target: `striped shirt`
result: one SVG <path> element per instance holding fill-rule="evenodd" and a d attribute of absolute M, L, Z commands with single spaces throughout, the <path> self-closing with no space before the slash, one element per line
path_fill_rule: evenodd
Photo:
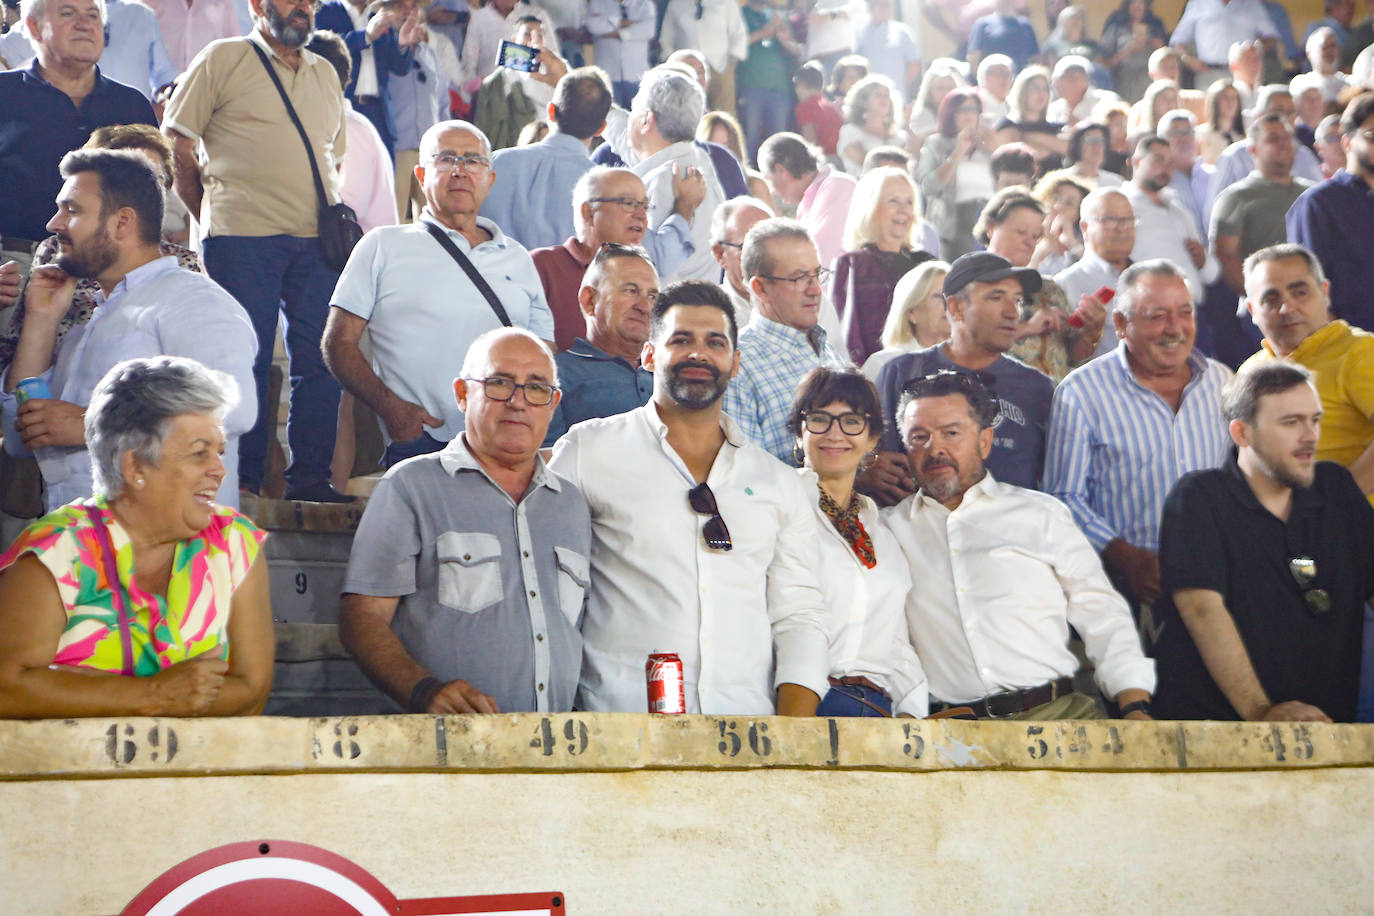
<path fill-rule="evenodd" d="M 724 409 L 750 440 L 789 465 L 796 465 L 792 455 L 794 438 L 787 426 L 795 389 L 807 372 L 818 366 L 842 367 L 847 364 L 827 341 L 826 332 L 818 324 L 807 332 L 770 320 L 756 310 L 750 322 L 739 334 L 740 369 L 724 395 Z"/>
<path fill-rule="evenodd" d="M 1116 350 L 1073 371 L 1056 390 L 1052 406 L 1043 489 L 1065 502 L 1097 551 L 1118 537 L 1137 547 L 1157 552 L 1162 508 L 1173 485 L 1184 473 L 1222 466 L 1232 444 L 1220 407 L 1222 387 L 1233 374 L 1227 367 L 1194 351 L 1187 360 L 1192 372 L 1177 412 L 1135 378 L 1128 364 L 1124 341 Z"/>

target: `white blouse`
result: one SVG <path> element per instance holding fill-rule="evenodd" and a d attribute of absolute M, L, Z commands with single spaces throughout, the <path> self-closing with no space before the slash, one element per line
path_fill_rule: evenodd
<path fill-rule="evenodd" d="M 858 492 L 853 498 L 860 501 L 860 521 L 872 540 L 878 565 L 868 570 L 819 506 L 818 477 L 809 469 L 799 470 L 811 499 L 820 531 L 820 577 L 829 612 L 829 655 L 832 677 L 866 677 L 892 698 L 893 712 L 925 717 L 929 703 L 927 681 L 920 660 L 910 642 L 904 607 L 912 584 L 909 566 L 897 540 L 879 517 L 875 502 Z"/>

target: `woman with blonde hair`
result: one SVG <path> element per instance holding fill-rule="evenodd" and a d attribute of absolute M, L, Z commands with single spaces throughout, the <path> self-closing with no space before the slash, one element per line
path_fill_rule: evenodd
<path fill-rule="evenodd" d="M 846 95 L 843 105 L 844 122 L 841 127 L 837 147 L 845 171 L 856 177 L 862 175 L 864 158 L 872 148 L 884 145 L 906 145 L 906 133 L 899 125 L 898 96 L 891 81 L 884 76 L 872 74 L 856 82 Z"/>
<path fill-rule="evenodd" d="M 915 184 L 903 170 L 879 166 L 863 176 L 855 188 L 847 218 L 844 235 L 845 252 L 835 260 L 832 296 L 849 356 L 857 366 L 881 348 L 880 335 L 892 302 L 894 284 L 909 270 L 935 256 L 919 247 L 922 227 Z"/>
<path fill-rule="evenodd" d="M 704 114 L 696 132 L 696 140 L 714 143 L 725 147 L 736 159 L 745 173 L 750 195 L 774 207 L 771 190 L 762 173 L 752 167 L 744 147 L 743 130 L 738 120 L 728 112 L 717 110 Z"/>
<path fill-rule="evenodd" d="M 1023 142 L 1034 148 L 1041 171 L 1057 167 L 1067 148 L 1067 139 L 1062 135 L 1063 125 L 1047 121 L 1046 114 L 1051 98 L 1050 73 L 1042 66 L 1032 64 L 1018 74 L 1008 95 L 1009 113 L 995 124 L 997 146 L 1015 142 Z"/>
<path fill-rule="evenodd" d="M 950 325 L 943 301 L 942 283 L 951 266 L 942 260 L 928 260 L 910 270 L 899 279 L 893 291 L 892 302 L 881 335 L 882 349 L 868 357 L 862 367 L 863 374 L 875 383 L 882 368 L 895 357 L 904 353 L 928 349 L 949 338 Z"/>
<path fill-rule="evenodd" d="M 937 131 L 939 107 L 946 95 L 966 84 L 964 64 L 951 58 L 938 58 L 931 62 L 923 75 L 909 114 L 908 126 L 909 140 L 908 150 L 917 155 L 926 139 Z"/>

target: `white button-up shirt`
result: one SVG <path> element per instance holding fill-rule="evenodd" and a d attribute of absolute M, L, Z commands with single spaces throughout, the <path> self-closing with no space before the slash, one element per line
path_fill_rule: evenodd
<path fill-rule="evenodd" d="M 726 440 L 706 477 L 734 544 L 731 551 L 708 549 L 701 530 L 708 518 L 692 511 L 687 494 L 697 483 L 667 439 L 668 431 L 652 402 L 629 413 L 578 423 L 555 444 L 551 469 L 575 483 L 586 497 L 592 519 L 591 582 L 583 625 L 584 657 L 576 707 L 584 710 L 642 712 L 647 708 L 645 661 L 652 652 L 676 652 L 683 662 L 687 713 L 769 715 L 776 710 L 776 684 L 795 683 L 823 696 L 828 689 L 827 611 L 815 571 L 820 568 L 814 501 L 796 474 L 747 440 L 728 417 L 721 417 Z"/>
<path fill-rule="evenodd" d="M 691 48 L 702 52 L 710 68 L 718 73 L 725 71 L 733 62 L 745 59 L 748 52 L 748 35 L 739 6 L 734 0 L 701 0 L 701 14 L 697 14 L 698 0 L 670 0 L 664 13 L 663 24 L 659 38 L 661 53 L 664 59 L 678 49 Z"/>
<path fill-rule="evenodd" d="M 1277 38 L 1278 34 L 1271 17 L 1260 0 L 1189 0 L 1170 39 L 1171 45 L 1193 44 L 1200 59 L 1211 67 L 1226 68 L 1230 49 L 1233 43 L 1252 39 Z"/>
<path fill-rule="evenodd" d="M 592 34 L 596 65 L 606 72 L 613 82 L 639 82 L 648 68 L 649 44 L 656 30 L 657 18 L 654 4 L 648 0 L 588 0 L 586 29 Z M 619 26 L 623 18 L 630 23 L 624 27 Z"/>
<path fill-rule="evenodd" d="M 830 612 L 830 675 L 836 678 L 864 676 L 890 696 L 893 712 L 923 717 L 928 713 L 928 691 L 924 672 L 908 635 L 904 607 L 912 585 L 909 567 L 896 539 L 880 518 L 875 502 L 858 492 L 852 497 L 859 502 L 859 519 L 872 542 L 877 565 L 868 569 L 819 506 L 816 473 L 805 468 L 798 473 L 812 495 L 820 536 L 821 579 Z"/>
<path fill-rule="evenodd" d="M 1032 688 L 1078 671 L 1078 660 L 1068 648 L 1070 624 L 1077 630 L 1095 667 L 1095 679 L 1105 695 L 1113 698 L 1128 687 L 1154 692 L 1154 662 L 1144 656 L 1127 604 L 1111 585 L 1095 552 L 1064 505 L 1047 494 L 997 482 L 989 473 L 966 492 L 954 512 L 920 492 L 882 513 L 910 563 L 915 586 L 905 606 L 911 637 L 928 678 L 931 696 L 952 703 L 971 702 L 999 692 Z"/>
<path fill-rule="evenodd" d="M 1219 264 L 1198 229 L 1196 218 L 1184 204 L 1167 188 L 1160 191 L 1158 204 L 1133 182 L 1126 182 L 1120 189 L 1130 200 L 1137 220 L 1135 242 L 1131 255 L 1134 262 L 1161 257 L 1170 261 L 1183 272 L 1195 303 L 1201 303 L 1207 286 L 1220 276 Z M 1197 268 L 1185 244 L 1187 238 L 1200 242 L 1207 250 L 1202 268 Z"/>

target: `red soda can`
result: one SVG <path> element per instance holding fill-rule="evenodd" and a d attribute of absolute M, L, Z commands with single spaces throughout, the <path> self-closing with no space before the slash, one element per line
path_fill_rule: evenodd
<path fill-rule="evenodd" d="M 646 664 L 646 675 L 649 712 L 663 714 L 682 714 L 686 713 L 683 665 L 677 653 L 653 653 L 648 656 Z"/>

